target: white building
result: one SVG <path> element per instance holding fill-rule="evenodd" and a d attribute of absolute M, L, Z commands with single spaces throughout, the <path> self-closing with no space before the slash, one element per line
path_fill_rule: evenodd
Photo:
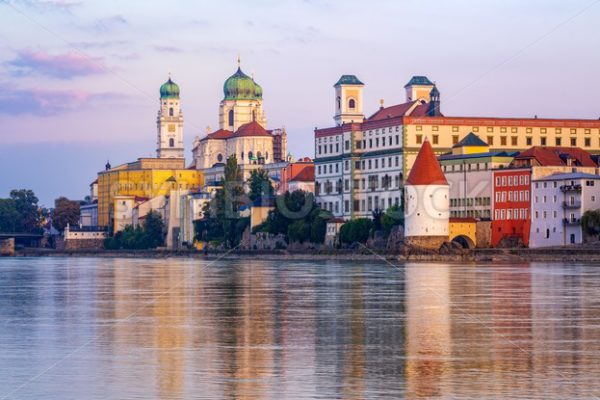
<path fill-rule="evenodd" d="M 405 222 L 404 233 L 406 243 L 425 248 L 438 249 L 444 242 L 448 241 L 449 229 L 449 186 L 428 140 L 426 138 L 419 152 L 404 187 L 405 195 Z"/>
<path fill-rule="evenodd" d="M 533 248 L 537 247 L 560 246 L 564 245 L 582 243 L 583 239 L 581 224 L 581 218 L 585 211 L 596 209 L 600 209 L 600 176 L 579 172 L 572 173 L 559 173 L 536 179 L 532 181 L 531 212 L 531 228 L 529 246 Z"/>
<path fill-rule="evenodd" d="M 331 211 L 335 216 L 347 219 L 359 217 L 370 217 L 375 209 L 384 210 L 394 205 L 401 205 L 402 199 L 404 173 L 407 169 L 404 157 L 404 118 L 408 116 L 418 117 L 439 115 L 439 93 L 432 82 L 425 77 L 413 77 L 405 87 L 407 99 L 405 103 L 387 107 L 383 107 L 383 99 L 379 109 L 367 119 L 363 113 L 363 91 L 364 85 L 355 75 L 343 75 L 334 86 L 335 90 L 335 127 L 315 130 L 315 192 L 317 204 L 322 208 Z"/>

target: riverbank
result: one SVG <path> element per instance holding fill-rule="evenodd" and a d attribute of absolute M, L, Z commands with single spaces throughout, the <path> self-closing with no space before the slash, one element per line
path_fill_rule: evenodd
<path fill-rule="evenodd" d="M 262 260 L 286 260 L 303 261 L 320 260 L 367 261 L 386 260 L 392 262 L 421 261 L 426 262 L 505 262 L 516 263 L 536 261 L 585 262 L 600 262 L 600 248 L 596 246 L 584 245 L 538 249 L 467 249 L 451 254 L 413 254 L 407 255 L 389 254 L 376 250 L 363 249 L 359 250 L 323 250 L 310 252 L 302 251 L 277 250 L 263 251 L 245 251 L 237 250 L 228 252 L 212 251 L 207 255 L 197 251 L 138 250 L 99 250 L 61 251 L 57 250 L 28 248 L 18 250 L 14 256 L 21 257 L 63 257 L 67 256 L 82 257 L 117 258 L 164 258 L 175 257 L 194 258 L 210 260 L 223 259 L 251 259 L 259 255 Z"/>

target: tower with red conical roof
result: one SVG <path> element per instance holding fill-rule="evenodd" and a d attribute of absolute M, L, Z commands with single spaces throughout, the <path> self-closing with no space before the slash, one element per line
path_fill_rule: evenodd
<path fill-rule="evenodd" d="M 437 250 L 444 242 L 448 241 L 449 229 L 449 186 L 429 141 L 425 139 L 410 172 L 405 184 L 405 243 L 418 247 Z"/>

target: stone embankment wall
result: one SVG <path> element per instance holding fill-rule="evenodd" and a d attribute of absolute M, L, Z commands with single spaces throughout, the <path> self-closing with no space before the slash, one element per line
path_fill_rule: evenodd
<path fill-rule="evenodd" d="M 15 243 L 14 238 L 8 238 L 10 239 L 6 239 L 0 240 L 0 256 L 14 256 L 15 250 Z"/>

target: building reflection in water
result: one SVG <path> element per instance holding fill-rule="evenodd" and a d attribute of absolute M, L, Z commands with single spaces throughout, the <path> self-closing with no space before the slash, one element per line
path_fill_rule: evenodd
<path fill-rule="evenodd" d="M 542 264 L 515 266 L 471 266 L 431 264 L 407 264 L 403 270 L 382 265 L 297 263 L 284 266 L 266 262 L 233 262 L 205 269 L 176 260 L 156 261 L 141 264 L 137 261 L 105 260 L 112 265 L 97 270 L 95 302 L 101 368 L 113 393 L 128 397 L 172 399 L 196 397 L 241 399 L 266 398 L 329 398 L 358 399 L 372 397 L 438 398 L 475 397 L 480 393 L 499 398 L 516 397 L 591 397 L 600 369 L 596 359 L 600 353 L 600 277 L 578 267 L 558 269 Z"/>

